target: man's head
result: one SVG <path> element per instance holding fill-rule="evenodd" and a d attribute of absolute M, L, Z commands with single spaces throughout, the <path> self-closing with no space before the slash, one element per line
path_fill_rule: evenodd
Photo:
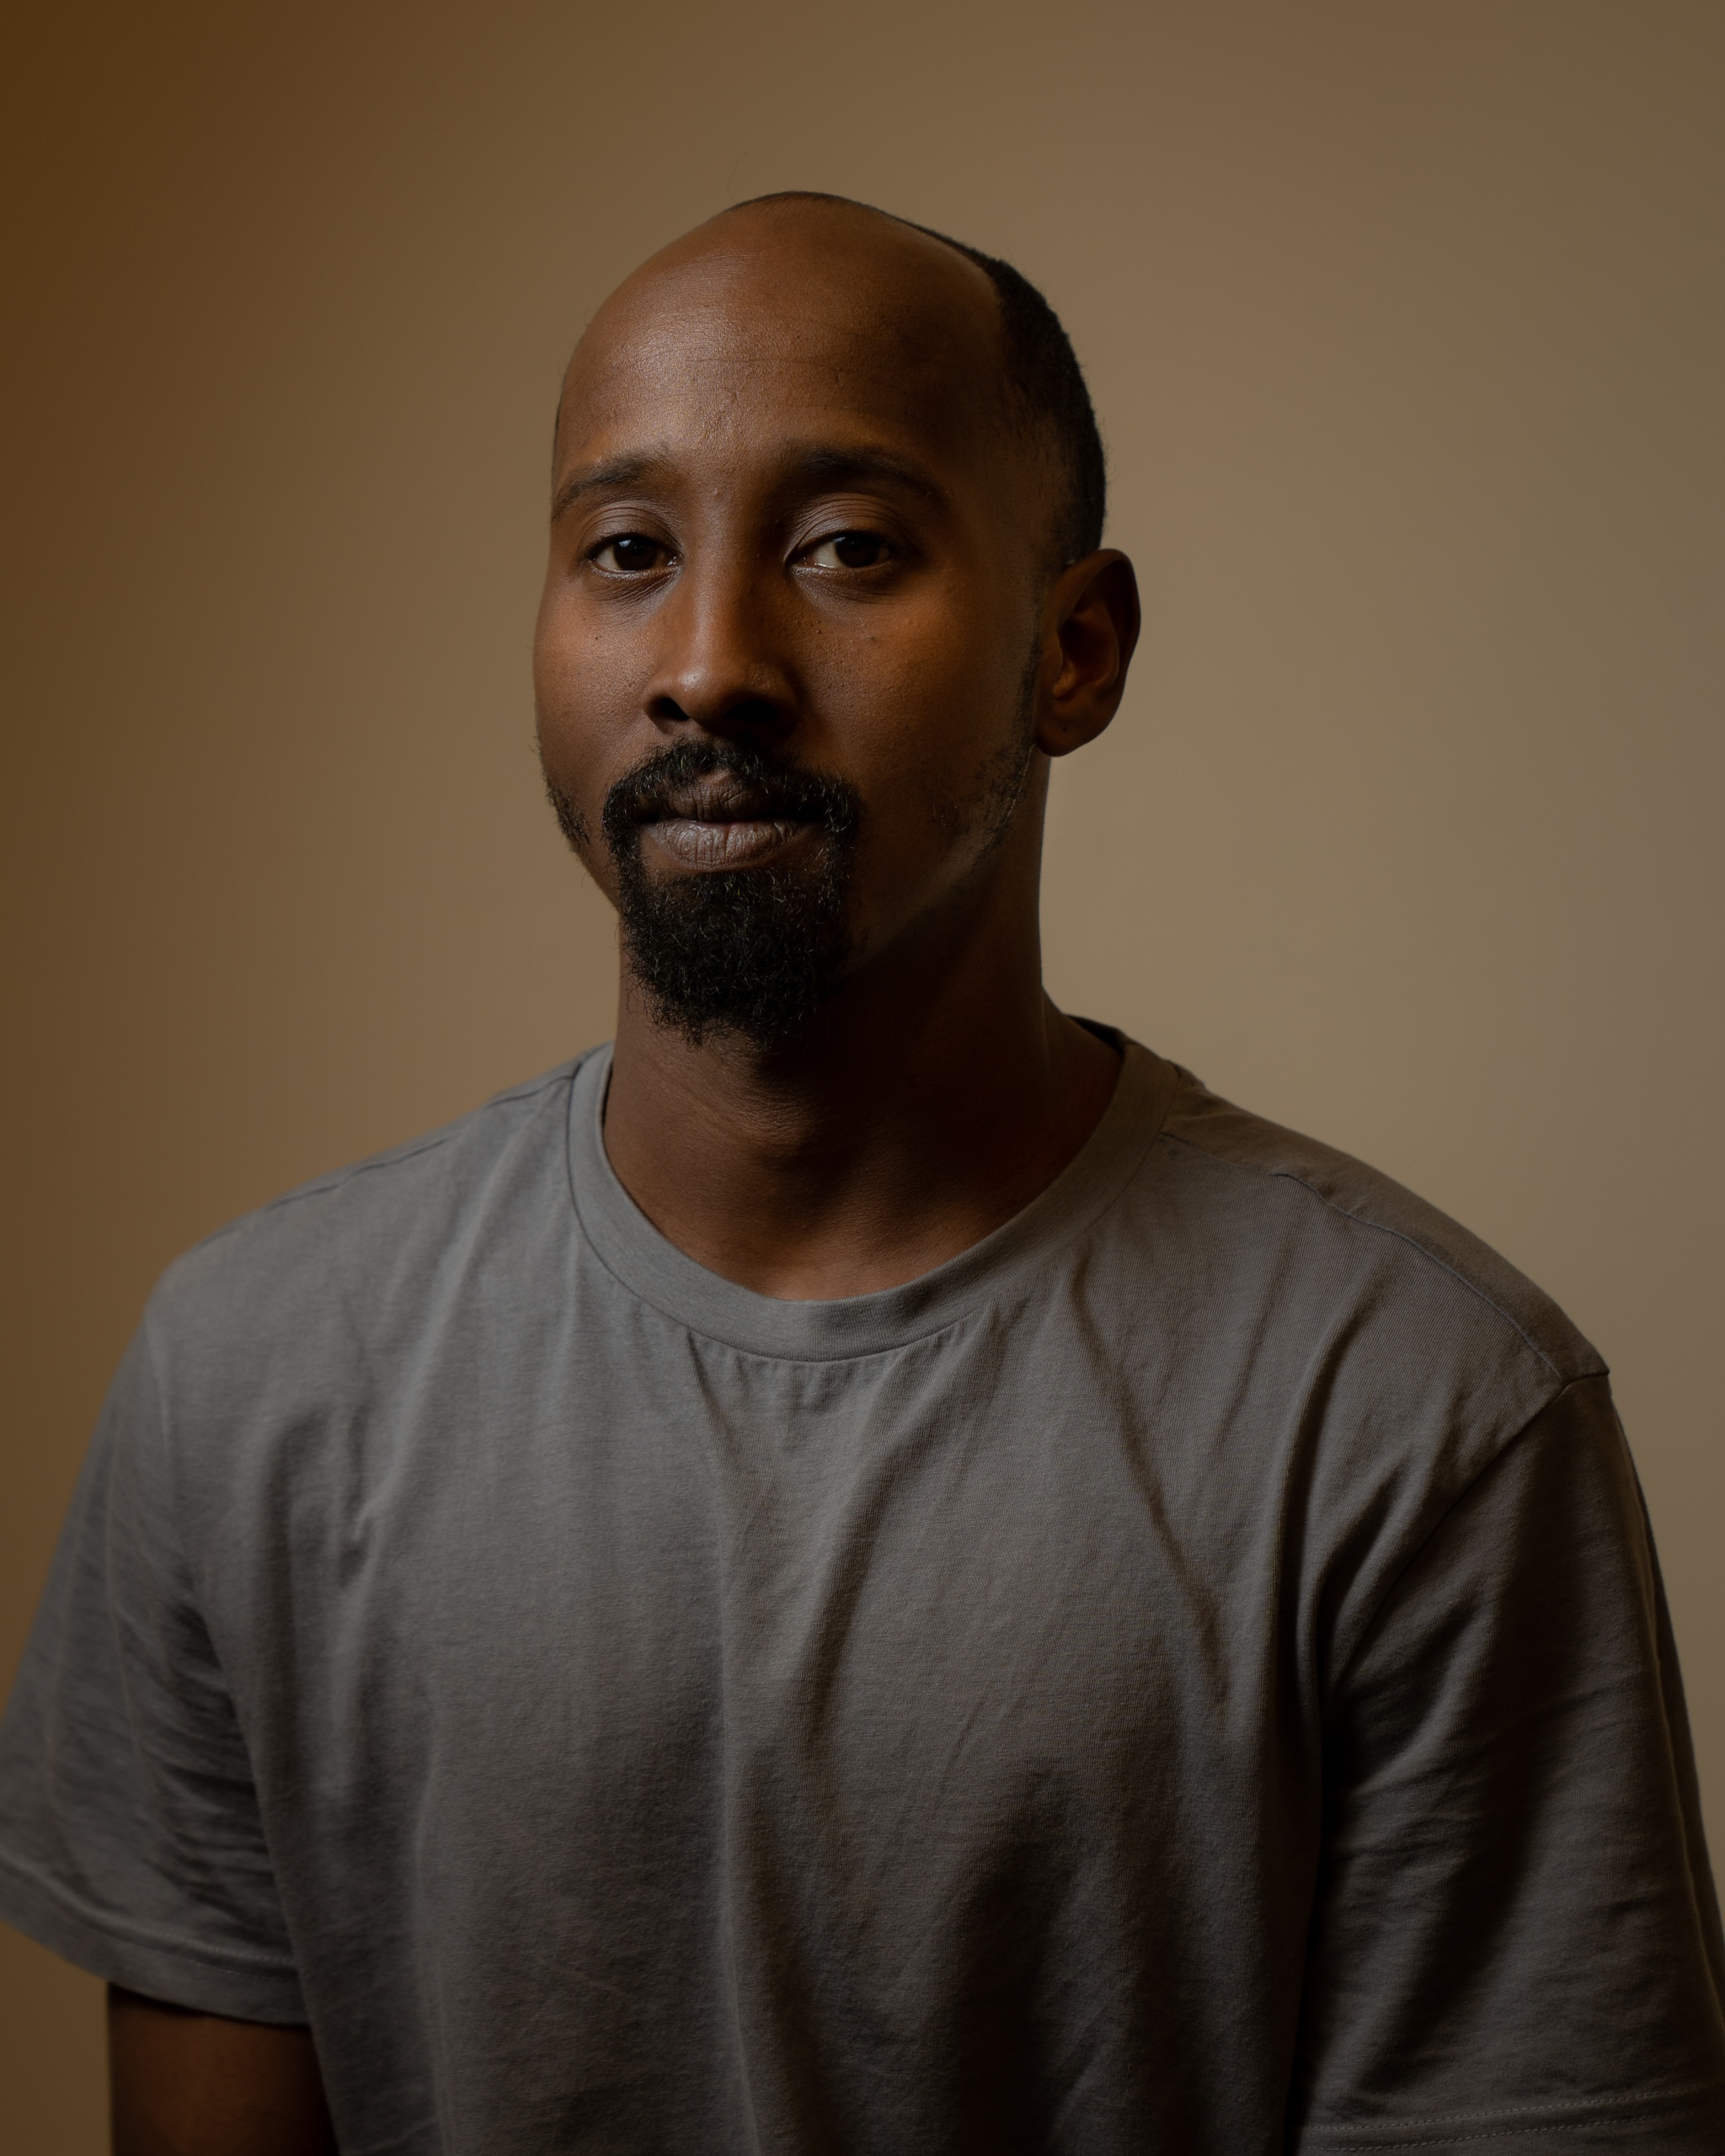
<path fill-rule="evenodd" d="M 1117 705 L 1137 620 L 1129 566 L 1099 552 L 1102 460 L 1081 377 L 1053 316 L 1014 272 L 877 211 L 825 197 L 788 196 L 740 205 L 675 243 L 636 272 L 601 309 L 571 360 L 558 414 L 551 556 L 535 654 L 542 755 L 563 827 L 622 912 L 628 965 L 661 1017 L 695 1036 L 716 1025 L 767 1042 L 793 1030 L 850 974 L 1011 877 L 1033 881 L 1047 758 L 1093 736 Z"/>

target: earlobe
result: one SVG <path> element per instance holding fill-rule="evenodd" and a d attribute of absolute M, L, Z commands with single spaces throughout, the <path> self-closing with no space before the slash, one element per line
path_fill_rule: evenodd
<path fill-rule="evenodd" d="M 1038 745 L 1049 756 L 1065 755 L 1087 744 L 1107 728 L 1119 706 L 1142 621 L 1135 572 L 1128 558 L 1112 548 L 1091 554 L 1063 572 L 1049 594 L 1049 616 L 1060 648 L 1060 670 L 1039 702 L 1036 734 Z"/>

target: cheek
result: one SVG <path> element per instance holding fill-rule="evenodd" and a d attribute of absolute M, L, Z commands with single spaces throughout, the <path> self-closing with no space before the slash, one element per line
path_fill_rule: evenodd
<path fill-rule="evenodd" d="M 552 593 L 541 604 L 531 653 L 535 706 L 542 757 L 552 776 L 589 813 L 593 792 L 603 793 L 606 766 L 615 760 L 628 714 L 628 683 L 621 678 L 616 654 L 580 625 L 571 608 Z"/>
<path fill-rule="evenodd" d="M 1019 624 L 966 622 L 948 611 L 914 634 L 880 635 L 864 640 L 833 687 L 834 721 L 846 736 L 844 760 L 869 807 L 871 824 L 882 844 L 938 852 L 940 835 L 951 838 L 964 820 L 959 812 L 1008 755 L 1016 736 L 1028 629 L 1021 629 L 1025 652 L 1015 648 Z"/>
<path fill-rule="evenodd" d="M 542 718 L 564 724 L 590 701 L 597 654 L 590 638 L 583 636 L 577 613 L 555 578 L 542 595 L 536 623 L 532 656 L 535 697 Z"/>

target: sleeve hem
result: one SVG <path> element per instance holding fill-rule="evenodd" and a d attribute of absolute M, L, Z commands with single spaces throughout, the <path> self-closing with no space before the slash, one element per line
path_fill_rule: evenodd
<path fill-rule="evenodd" d="M 1306 2156 L 1387 2156 L 1390 2152 L 1423 2149 L 1477 2149 L 1485 2156 L 1551 2156 L 1555 2145 L 1567 2151 L 1635 2151 L 1642 2156 L 1711 2156 L 1725 2143 L 1725 2084 L 1650 2090 L 1583 2103 L 1519 2106 L 1505 2111 L 1413 2118 L 1310 2123 L 1294 2145 Z"/>
<path fill-rule="evenodd" d="M 114 1922 L 81 1905 L 56 1882 L 43 1880 L 0 1852 L 0 1918 L 62 1958 L 99 1978 L 167 2003 L 235 2019 L 289 2025 L 307 2025 L 308 2020 L 297 1974 L 291 1963 L 190 1940 L 154 1938 L 142 1927 Z"/>

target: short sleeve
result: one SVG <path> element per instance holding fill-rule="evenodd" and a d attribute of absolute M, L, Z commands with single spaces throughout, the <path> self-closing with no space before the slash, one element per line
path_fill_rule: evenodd
<path fill-rule="evenodd" d="M 1600 2149 L 1715 2156 L 1725 2147 L 1725 2053 L 1719 1920 L 1702 1838 L 1685 1710 L 1660 1583 L 1635 1479 L 1603 1377 L 1574 1383 L 1502 1453 L 1405 1568 L 1333 1690 L 1327 1735 L 1325 1849 L 1308 1966 L 1294 2145 L 1306 2156 L 1343 2151 L 1458 2148 L 1471 2156 L 1531 2156 Z"/>
<path fill-rule="evenodd" d="M 244 1737 L 193 1595 L 176 1532 L 167 1437 L 146 1335 L 139 1335 L 121 1364 L 103 1411 L 0 1733 L 0 1915 L 66 1958 L 108 1980 L 173 2003 L 247 2020 L 302 2023 L 307 2016 L 264 1837 Z"/>

